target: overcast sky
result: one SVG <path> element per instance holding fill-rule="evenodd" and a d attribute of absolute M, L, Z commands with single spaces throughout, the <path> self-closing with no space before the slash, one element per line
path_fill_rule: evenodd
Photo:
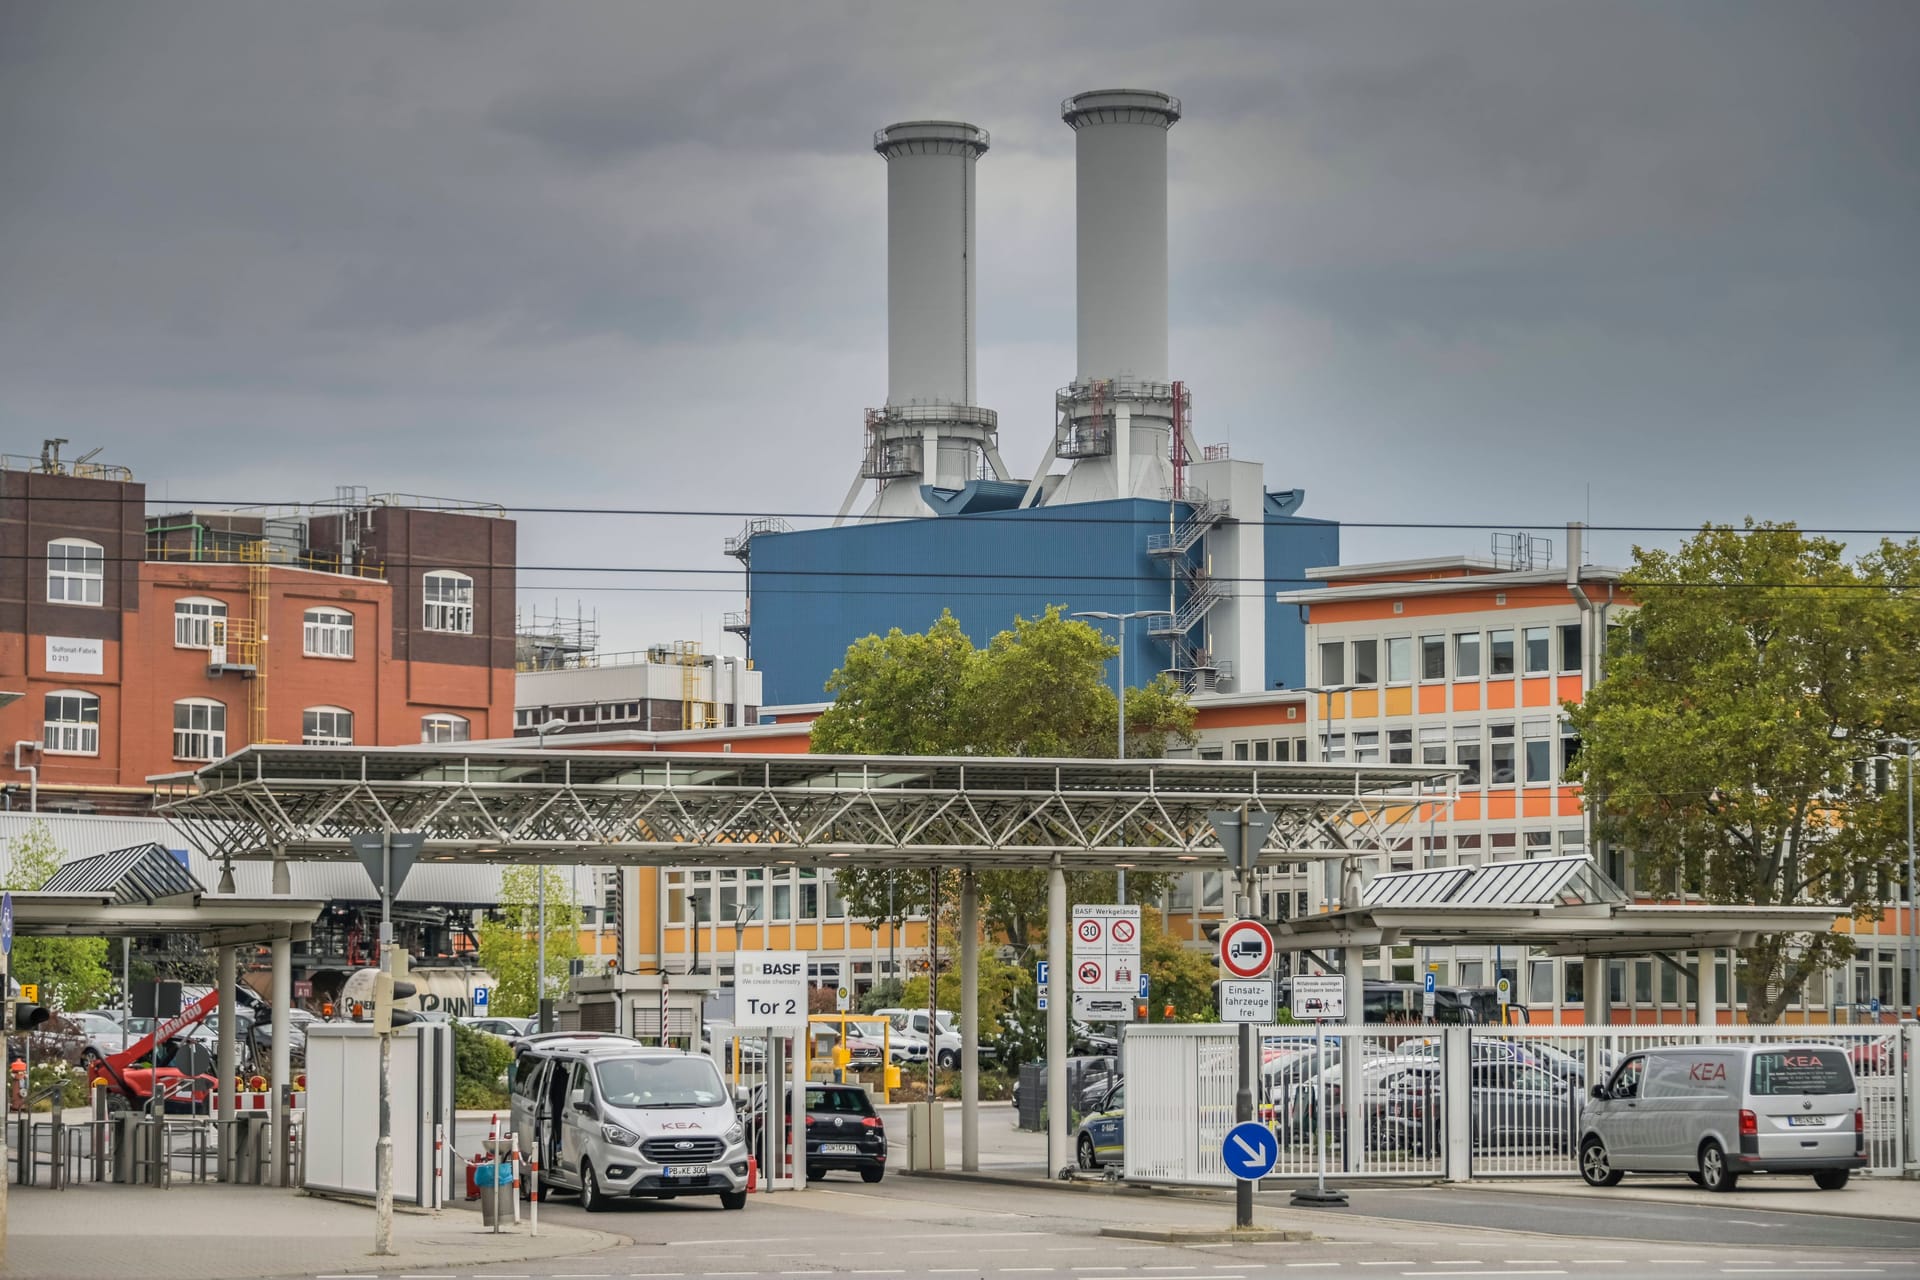
<path fill-rule="evenodd" d="M 1193 387 L 1198 437 L 1265 462 L 1268 488 L 1306 487 L 1308 514 L 1345 520 L 1686 525 L 1753 514 L 1823 526 L 1920 526 L 1920 6 L 1913 3 L 1601 3 L 894 4 L 86 3 L 10 0 L 0 6 L 0 449 L 32 454 L 47 435 L 133 466 L 155 499 L 306 502 L 347 484 L 507 503 L 831 513 L 857 468 L 863 408 L 885 400 L 885 169 L 870 134 L 897 119 L 960 117 L 993 132 L 978 174 L 979 387 L 1015 473 L 1030 474 L 1051 429 L 1051 394 L 1073 370 L 1073 135 L 1057 118 L 1063 95 L 1113 84 L 1166 89 L 1186 104 L 1171 137 L 1172 372 Z M 529 570 L 523 600 L 599 611 L 611 649 L 717 633 L 720 612 L 740 606 L 738 577 L 601 575 Z M 719 545 L 741 520 L 521 515 L 523 564 L 729 570 Z M 1348 530 L 1345 558 L 1485 551 L 1486 532 Z M 1617 561 L 1632 539 L 1602 535 L 1598 550 Z"/>

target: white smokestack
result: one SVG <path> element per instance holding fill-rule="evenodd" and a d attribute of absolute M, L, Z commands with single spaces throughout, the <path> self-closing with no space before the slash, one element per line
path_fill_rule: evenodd
<path fill-rule="evenodd" d="M 868 411 L 864 463 L 840 515 L 849 511 L 866 479 L 878 480 L 879 490 L 866 516 L 918 516 L 932 513 L 920 493 L 921 485 L 955 489 L 980 476 L 983 460 L 1000 479 L 1006 476 L 997 454 L 997 414 L 975 406 L 975 165 L 991 142 L 985 129 L 959 121 L 910 121 L 877 131 L 873 147 L 888 163 L 888 394 L 885 408 Z"/>

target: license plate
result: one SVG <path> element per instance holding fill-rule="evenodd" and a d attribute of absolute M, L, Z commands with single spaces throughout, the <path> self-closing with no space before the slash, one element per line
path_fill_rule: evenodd
<path fill-rule="evenodd" d="M 823 1143 L 820 1149 L 822 1155 L 857 1155 L 857 1148 L 855 1144 L 849 1143 Z"/>
<path fill-rule="evenodd" d="M 1824 1125 L 1828 1117 L 1816 1115 L 1796 1115 L 1788 1117 L 1788 1124 L 1793 1127 L 1808 1127 Z"/>
<path fill-rule="evenodd" d="M 708 1174 L 708 1165 L 693 1165 L 667 1166 L 663 1168 L 663 1176 L 667 1178 L 705 1178 Z"/>

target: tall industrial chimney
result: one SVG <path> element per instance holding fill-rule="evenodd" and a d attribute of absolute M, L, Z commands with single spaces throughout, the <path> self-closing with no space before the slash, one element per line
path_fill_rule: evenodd
<path fill-rule="evenodd" d="M 1128 497 L 1164 498 L 1174 485 L 1168 453 L 1175 391 L 1168 379 L 1168 266 L 1167 133 L 1182 114 L 1178 99 L 1159 91 L 1120 89 L 1080 93 L 1062 102 L 1062 119 L 1076 132 L 1077 366 L 1075 382 L 1057 394 L 1055 449 L 1040 469 L 1043 474 L 1055 456 L 1075 464 L 1049 500 L 1050 504 Z M 1038 476 L 1027 500 L 1038 494 Z"/>
<path fill-rule="evenodd" d="M 888 393 L 885 407 L 867 410 L 864 461 L 839 515 L 844 519 L 868 478 L 879 482 L 866 518 L 932 515 L 920 492 L 922 485 L 955 490 L 988 472 L 1006 479 L 997 451 L 997 414 L 975 405 L 975 166 L 991 142 L 986 129 L 956 121 L 911 121 L 892 125 L 875 133 L 874 148 L 888 163 Z"/>

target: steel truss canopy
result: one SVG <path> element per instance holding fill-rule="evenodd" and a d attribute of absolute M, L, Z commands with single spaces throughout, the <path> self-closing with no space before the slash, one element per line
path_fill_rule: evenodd
<path fill-rule="evenodd" d="M 1040 867 L 1058 855 L 1067 869 L 1124 866 L 1168 871 L 1223 859 L 1208 811 L 1245 806 L 1276 815 L 1260 859 L 1263 865 L 1379 854 L 1408 819 L 1449 798 L 1454 769 L 1201 761 L 639 753 L 518 749 L 254 746 L 194 773 L 154 777 L 157 809 L 214 859 L 351 859 L 350 836 L 371 831 L 416 831 L 428 836 L 422 860 L 688 865 Z"/>
<path fill-rule="evenodd" d="M 1842 908 L 1637 903 L 1588 856 L 1579 856 L 1416 870 L 1378 876 L 1366 886 L 1360 907 L 1282 922 L 1277 930 L 1282 949 L 1316 949 L 1349 946 L 1513 944 L 1557 955 L 1646 955 L 1679 950 L 1749 947 L 1763 934 L 1823 933 L 1832 928 Z"/>

